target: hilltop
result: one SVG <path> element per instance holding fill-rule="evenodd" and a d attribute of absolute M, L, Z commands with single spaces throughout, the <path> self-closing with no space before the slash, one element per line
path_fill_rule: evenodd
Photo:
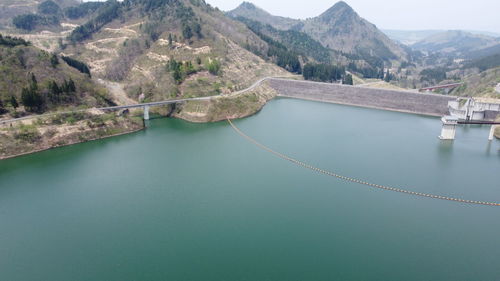
<path fill-rule="evenodd" d="M 340 1 L 322 14 L 316 17 L 305 20 L 296 20 L 274 16 L 252 4 L 244 3 L 234 10 L 228 12 L 228 15 L 235 17 L 242 17 L 270 25 L 278 29 L 299 31 L 307 34 L 322 44 L 323 46 L 338 52 L 355 55 L 366 59 L 375 58 L 387 61 L 406 60 L 407 56 L 404 49 L 391 40 L 374 25 L 359 16 L 347 3 Z"/>
<path fill-rule="evenodd" d="M 263 24 L 267 24 L 272 26 L 277 29 L 282 30 L 288 30 L 302 21 L 299 20 L 277 16 L 272 15 L 263 9 L 258 7 L 252 3 L 248 2 L 244 2 L 237 7 L 237 8 L 233 10 L 228 12 L 227 15 L 234 18 L 241 17 L 257 21 Z"/>

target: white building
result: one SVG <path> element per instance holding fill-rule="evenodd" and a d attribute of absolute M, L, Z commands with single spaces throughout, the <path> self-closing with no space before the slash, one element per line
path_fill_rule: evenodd
<path fill-rule="evenodd" d="M 479 121 L 495 119 L 500 113 L 500 99 L 484 98 L 459 98 L 455 101 L 451 101 L 448 105 L 451 116 L 456 117 L 461 120 Z"/>

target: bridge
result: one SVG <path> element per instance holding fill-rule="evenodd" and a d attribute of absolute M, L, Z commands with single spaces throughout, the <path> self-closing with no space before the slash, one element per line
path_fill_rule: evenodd
<path fill-rule="evenodd" d="M 420 92 L 428 91 L 432 91 L 440 89 L 451 89 L 456 88 L 464 84 L 462 83 L 450 83 L 452 84 L 438 85 L 419 89 Z"/>
<path fill-rule="evenodd" d="M 151 107 L 156 107 L 168 105 L 173 104 L 184 103 L 190 101 L 199 101 L 210 100 L 217 97 L 221 97 L 218 95 L 216 96 L 199 97 L 193 98 L 177 99 L 155 102 L 143 103 L 127 105 L 115 106 L 96 108 L 95 109 L 103 111 L 116 111 L 128 109 L 133 109 L 142 108 L 144 111 L 144 120 L 150 120 L 149 111 Z M 5 120 L 0 120 L 0 125 L 12 123 L 19 121 L 51 116 L 59 114 L 65 114 L 81 112 L 85 112 L 91 109 L 90 109 L 71 110 L 73 111 L 54 112 L 45 114 L 37 115 L 33 115 L 17 118 Z M 266 77 L 257 81 L 253 84 L 247 88 L 234 92 L 230 95 L 236 95 L 245 93 L 254 89 L 264 82 L 271 79 L 277 79 L 281 77 Z M 287 78 L 286 76 L 281 78 Z"/>

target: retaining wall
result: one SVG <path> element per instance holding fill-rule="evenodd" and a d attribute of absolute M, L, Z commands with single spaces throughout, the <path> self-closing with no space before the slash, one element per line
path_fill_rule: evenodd
<path fill-rule="evenodd" d="M 456 97 L 424 93 L 417 93 L 406 91 L 399 91 L 383 89 L 357 87 L 325 83 L 279 79 L 270 79 L 270 86 L 278 92 L 279 96 L 336 103 L 357 106 L 412 113 L 436 116 L 443 116 L 449 114 L 448 107 L 448 102 L 456 99 Z"/>

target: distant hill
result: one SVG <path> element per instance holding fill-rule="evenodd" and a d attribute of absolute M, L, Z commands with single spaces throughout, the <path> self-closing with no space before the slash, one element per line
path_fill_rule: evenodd
<path fill-rule="evenodd" d="M 34 14 L 38 12 L 39 7 L 45 0 L 0 0 L 0 29 L 4 29 L 12 26 L 12 19 L 19 15 L 28 14 Z M 78 5 L 81 2 L 77 0 L 52 0 L 62 9 Z"/>
<path fill-rule="evenodd" d="M 249 2 L 244 2 L 233 10 L 226 13 L 231 17 L 242 17 L 254 20 L 259 22 L 262 24 L 268 24 L 272 26 L 277 29 L 283 30 L 287 30 L 296 25 L 300 23 L 300 20 L 277 16 L 274 16 L 266 11 Z"/>
<path fill-rule="evenodd" d="M 446 30 L 402 30 L 382 29 L 382 33 L 383 32 L 393 40 L 397 41 L 401 43 L 409 46 L 414 44 L 424 39 L 433 35 L 446 32 Z M 500 34 L 484 31 L 464 31 L 477 35 L 483 35 L 493 37 L 500 37 Z"/>
<path fill-rule="evenodd" d="M 436 52 L 448 54 L 452 54 L 456 56 L 466 56 L 471 53 L 479 50 L 492 47 L 500 44 L 500 39 L 484 35 L 479 35 L 457 30 L 451 30 L 444 32 L 434 34 L 412 45 L 412 48 L 423 51 L 432 52 Z"/>
<path fill-rule="evenodd" d="M 440 33 L 445 32 L 441 30 L 416 30 L 412 31 L 400 30 L 384 30 L 383 28 L 382 32 L 383 32 L 390 38 L 401 43 L 409 46 L 414 44 L 430 36 Z"/>
<path fill-rule="evenodd" d="M 306 33 L 326 47 L 339 52 L 357 55 L 363 57 L 373 57 L 388 61 L 391 60 L 406 60 L 406 52 L 397 44 L 390 39 L 375 26 L 359 16 L 347 3 L 341 1 L 317 17 L 305 20 L 294 20 L 286 18 L 274 16 L 250 3 L 245 2 L 227 14 L 233 17 L 239 16 L 248 18 L 252 20 L 271 25 L 278 29 L 289 29 Z"/>

